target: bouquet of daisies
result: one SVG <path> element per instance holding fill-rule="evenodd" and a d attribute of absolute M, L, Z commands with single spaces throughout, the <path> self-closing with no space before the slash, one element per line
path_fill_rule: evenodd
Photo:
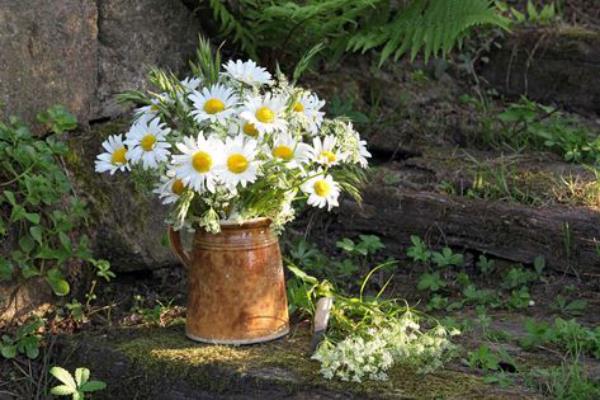
<path fill-rule="evenodd" d="M 192 64 L 193 76 L 181 81 L 172 74 L 159 70 L 150 71 L 150 82 L 159 91 L 146 93 L 135 91 L 125 93 L 121 99 L 143 105 L 136 109 L 134 121 L 127 133 L 111 136 L 102 145 L 105 151 L 97 157 L 95 168 L 97 172 L 138 171 L 157 183 L 154 191 L 171 209 L 168 222 L 178 229 L 185 226 L 191 229 L 201 227 L 210 232 L 218 232 L 222 221 L 241 221 L 258 217 L 269 217 L 277 229 L 294 217 L 293 201 L 299 200 L 316 207 L 330 209 L 336 206 L 341 192 L 345 191 L 356 197 L 369 154 L 365 143 L 348 120 L 326 118 L 322 110 L 325 103 L 313 93 L 292 84 L 279 72 L 275 77 L 252 61 L 230 61 L 222 66 L 219 52 L 213 53 L 208 43 L 201 40 L 197 62 Z"/>

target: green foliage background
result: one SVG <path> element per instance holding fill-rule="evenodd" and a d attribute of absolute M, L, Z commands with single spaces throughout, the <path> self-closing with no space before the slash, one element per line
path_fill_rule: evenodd
<path fill-rule="evenodd" d="M 279 60 L 284 54 L 301 54 L 320 43 L 325 43 L 324 53 L 335 58 L 345 52 L 365 52 L 372 49 L 381 49 L 380 65 L 390 58 L 397 59 L 407 54 L 413 59 L 421 52 L 426 59 L 432 56 L 441 56 L 449 52 L 464 36 L 473 27 L 486 24 L 508 28 L 508 20 L 500 15 L 493 1 L 489 0 L 403 0 L 394 2 L 387 0 L 309 0 L 305 1 L 273 0 L 240 0 L 233 3 L 220 0 L 208 0 L 208 5 L 221 30 L 221 37 L 236 44 L 252 58 L 259 59 L 258 55 L 266 55 L 267 61 Z"/>

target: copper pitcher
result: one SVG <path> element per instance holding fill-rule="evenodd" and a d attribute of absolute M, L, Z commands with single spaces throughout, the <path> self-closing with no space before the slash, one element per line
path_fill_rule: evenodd
<path fill-rule="evenodd" d="M 289 331 L 288 305 L 281 256 L 278 239 L 270 229 L 271 221 L 265 218 L 257 218 L 240 224 L 225 222 L 221 223 L 221 233 L 212 234 L 200 229 L 195 232 L 191 253 L 183 249 L 179 232 L 169 228 L 169 237 L 172 249 L 187 269 L 188 279 L 188 292 L 186 326 L 186 337 L 199 342 L 226 344 L 248 344 L 269 341 L 286 335 Z"/>

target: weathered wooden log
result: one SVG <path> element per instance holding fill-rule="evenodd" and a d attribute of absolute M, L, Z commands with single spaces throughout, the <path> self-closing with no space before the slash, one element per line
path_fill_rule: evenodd
<path fill-rule="evenodd" d="M 370 232 L 381 236 L 387 242 L 389 250 L 403 255 L 412 235 L 420 235 L 433 239 L 437 238 L 449 246 L 488 254 L 517 262 L 530 263 L 537 256 L 544 256 L 549 266 L 562 269 L 570 269 L 586 274 L 600 273 L 600 212 L 587 207 L 554 206 L 535 208 L 513 202 L 491 201 L 417 190 L 385 184 L 379 180 L 375 180 L 363 191 L 364 197 L 362 207 L 349 200 L 342 204 L 339 220 L 345 230 L 352 232 Z"/>

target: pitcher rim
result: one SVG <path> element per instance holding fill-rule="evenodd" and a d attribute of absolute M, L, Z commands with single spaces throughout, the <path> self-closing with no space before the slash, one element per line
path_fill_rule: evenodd
<path fill-rule="evenodd" d="M 220 221 L 220 225 L 222 229 L 238 229 L 251 228 L 265 226 L 267 227 L 271 225 L 271 219 L 267 217 L 258 217 L 240 221 L 230 220 L 226 220 Z"/>

